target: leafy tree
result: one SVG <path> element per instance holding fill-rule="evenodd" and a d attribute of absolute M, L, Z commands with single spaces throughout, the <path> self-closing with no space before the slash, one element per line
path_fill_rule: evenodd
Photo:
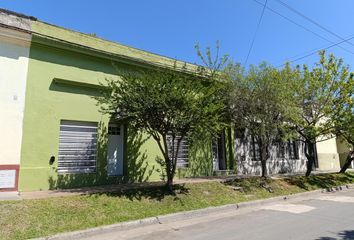
<path fill-rule="evenodd" d="M 347 88 L 347 92 L 342 91 L 345 96 L 347 101 L 343 101 L 338 104 L 334 107 L 339 110 L 335 111 L 332 117 L 334 121 L 335 129 L 335 134 L 344 142 L 351 146 L 351 148 L 348 154 L 345 164 L 341 167 L 340 173 L 344 173 L 351 165 L 351 164 L 354 159 L 354 101 L 354 83 L 353 79 L 349 79 Z M 349 77 L 352 78 L 352 76 Z"/>
<path fill-rule="evenodd" d="M 171 189 L 173 185 L 173 180 L 175 175 L 177 162 L 177 157 L 180 150 L 180 143 L 193 133 L 200 131 L 213 133 L 219 130 L 222 125 L 224 105 L 219 93 L 223 91 L 224 85 L 217 81 L 215 74 L 211 74 L 207 69 L 184 65 L 178 67 L 176 63 L 173 68 L 147 69 L 138 70 L 134 72 L 119 72 L 120 80 L 116 80 L 108 79 L 104 85 L 107 90 L 102 93 L 102 96 L 97 97 L 98 103 L 104 113 L 110 114 L 114 117 L 119 119 L 126 118 L 130 126 L 139 131 L 145 132 L 155 140 L 163 156 L 163 160 L 162 164 L 167 178 L 167 186 Z M 169 135 L 172 139 L 170 148 L 167 140 Z"/>
<path fill-rule="evenodd" d="M 259 66 L 251 66 L 247 73 L 237 64 L 230 65 L 226 70 L 227 74 L 230 78 L 233 86 L 229 98 L 230 113 L 236 129 L 242 130 L 246 129 L 247 132 L 252 135 L 259 147 L 260 151 L 260 156 L 262 176 L 267 176 L 267 161 L 270 156 L 269 150 L 272 143 L 278 138 L 280 134 L 288 135 L 287 125 L 285 124 L 289 99 L 290 94 L 286 85 L 283 81 L 287 69 L 282 72 L 264 63 Z"/>
<path fill-rule="evenodd" d="M 306 176 L 310 176 L 315 160 L 315 149 L 314 147 L 317 142 L 326 140 L 335 136 L 336 133 L 334 117 L 343 111 L 343 107 L 348 101 L 352 93 L 353 79 L 349 72 L 349 67 L 344 65 L 342 59 L 338 59 L 332 54 L 327 57 L 324 50 L 319 53 L 320 57 L 319 62 L 315 64 L 314 68 L 310 69 L 305 64 L 301 69 L 299 66 L 293 70 L 292 77 L 287 80 L 289 87 L 293 91 L 292 95 L 293 99 L 292 103 L 289 107 L 293 113 L 289 122 L 292 126 L 305 142 L 305 154 L 307 158 L 307 167 Z"/>

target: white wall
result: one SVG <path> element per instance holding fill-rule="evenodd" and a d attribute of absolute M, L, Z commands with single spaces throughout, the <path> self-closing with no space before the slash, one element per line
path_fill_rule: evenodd
<path fill-rule="evenodd" d="M 285 154 L 284 158 L 278 158 L 277 155 L 278 149 L 276 145 L 273 145 L 269 147 L 270 157 L 267 161 L 267 173 L 269 174 L 296 173 L 305 172 L 307 160 L 304 153 L 304 143 L 299 142 L 297 156 L 298 154 L 298 159 L 291 159 L 288 155 L 288 151 L 286 146 L 285 149 Z M 261 162 L 252 160 L 252 156 L 249 155 L 249 150 L 251 142 L 250 135 L 245 138 L 240 138 L 235 136 L 234 145 L 235 143 L 235 154 L 237 169 L 238 174 L 243 175 L 261 175 Z"/>
<path fill-rule="evenodd" d="M 20 158 L 22 134 L 22 128 L 25 98 L 25 93 L 27 74 L 29 50 L 31 37 L 30 34 L 18 31 L 0 27 L 0 147 L 0 165 L 15 164 L 20 164 Z"/>

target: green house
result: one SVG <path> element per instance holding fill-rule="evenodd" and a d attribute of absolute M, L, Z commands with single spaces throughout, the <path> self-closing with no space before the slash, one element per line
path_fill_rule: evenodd
<path fill-rule="evenodd" d="M 77 32 L 42 22 L 35 18 L 1 9 L 0 14 L 0 125 L 2 136 L 0 140 L 0 191 L 30 191 L 112 184 L 128 182 L 157 181 L 161 180 L 162 169 L 155 161 L 161 154 L 156 143 L 145 134 L 133 131 L 129 126 L 129 122 L 118 122 L 110 116 L 101 113 L 93 97 L 98 96 L 102 90 L 99 83 L 109 79 L 119 79 L 119 70 L 135 71 L 144 68 L 171 68 L 176 60 L 102 39 L 91 35 Z M 177 177 L 207 176 L 236 171 L 240 174 L 259 174 L 260 163 L 257 159 L 257 146 L 247 138 L 242 139 L 231 129 L 227 129 L 216 138 L 201 136 L 183 142 L 182 151 L 178 160 Z M 302 172 L 306 164 L 302 149 L 295 144 L 291 143 L 273 149 L 275 153 L 269 163 L 270 173 L 290 172 Z M 336 140 L 331 140 L 330 147 L 319 145 L 319 168 L 323 170 L 337 169 L 339 164 Z M 194 64 L 186 64 L 187 68 L 196 68 Z"/>
<path fill-rule="evenodd" d="M 161 179 L 161 168 L 155 160 L 161 155 L 155 142 L 145 134 L 132 131 L 129 127 L 129 122 L 118 122 L 100 112 L 93 97 L 100 94 L 100 82 L 104 82 L 107 78 L 119 78 L 118 70 L 125 69 L 133 70 L 141 68 L 172 67 L 175 60 L 84 34 L 48 24 L 29 17 L 7 11 L 1 11 L 2 19 L 13 32 L 24 34 L 27 38 L 27 42 L 21 46 L 27 50 L 27 55 L 24 57 L 27 65 L 27 72 L 22 75 L 24 97 L 21 123 L 22 137 L 17 144 L 21 143 L 15 169 L 17 185 L 10 189 L 22 191 L 42 190 L 60 188 L 67 188 L 128 182 L 156 181 Z M 183 148 L 179 157 L 177 177 L 208 175 L 213 174 L 212 139 L 200 138 L 204 140 L 194 140 L 192 145 L 187 141 L 183 141 Z M 226 159 L 224 153 L 223 166 L 226 170 Z M 28 24 L 25 26 L 13 24 L 24 22 Z M 188 64 L 187 67 L 194 69 L 194 65 Z M 14 19 L 12 22 L 5 19 Z"/>

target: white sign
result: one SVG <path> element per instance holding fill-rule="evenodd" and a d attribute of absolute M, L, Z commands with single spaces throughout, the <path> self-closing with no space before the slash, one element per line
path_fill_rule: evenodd
<path fill-rule="evenodd" d="M 16 170 L 0 170 L 0 189 L 3 188 L 15 188 Z"/>

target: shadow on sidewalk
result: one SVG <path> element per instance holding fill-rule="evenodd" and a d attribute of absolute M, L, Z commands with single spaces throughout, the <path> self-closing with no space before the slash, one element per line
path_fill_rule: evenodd
<path fill-rule="evenodd" d="M 318 240 L 353 240 L 354 238 L 354 230 L 347 230 L 340 232 L 336 235 L 339 237 L 322 237 L 315 239 Z"/>

